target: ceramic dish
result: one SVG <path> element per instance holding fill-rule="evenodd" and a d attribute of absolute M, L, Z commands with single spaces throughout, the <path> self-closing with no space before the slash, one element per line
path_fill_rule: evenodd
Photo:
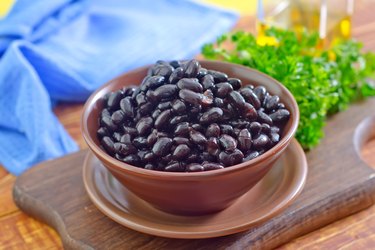
<path fill-rule="evenodd" d="M 83 178 L 85 187 L 90 198 L 97 208 L 110 218 L 120 224 L 137 231 L 153 235 L 174 238 L 205 238 L 221 236 L 232 234 L 248 229 L 273 217 L 285 209 L 297 196 L 301 191 L 305 183 L 307 174 L 307 163 L 305 155 L 297 141 L 294 139 L 274 166 L 260 182 L 228 208 L 220 212 L 208 215 L 198 216 L 183 216 L 166 213 L 156 209 L 146 202 L 137 197 L 117 181 L 91 152 L 86 157 L 83 169 Z"/>
<path fill-rule="evenodd" d="M 83 112 L 81 123 L 83 136 L 92 152 L 121 184 L 143 200 L 164 211 L 171 213 L 185 215 L 191 215 L 215 213 L 229 207 L 240 197 L 251 189 L 257 182 L 261 180 L 272 167 L 276 160 L 281 156 L 293 137 L 297 128 L 299 119 L 299 112 L 297 104 L 291 93 L 280 83 L 274 79 L 258 71 L 240 65 L 217 61 L 200 61 L 203 68 L 225 72 L 229 76 L 241 79 L 244 86 L 251 84 L 255 86 L 262 85 L 273 95 L 278 95 L 290 113 L 290 117 L 283 130 L 281 139 L 278 143 L 263 154 L 251 160 L 218 170 L 189 173 L 182 173 L 159 171 L 153 171 L 129 165 L 114 158 L 108 154 L 101 148 L 97 135 L 99 115 L 103 107 L 103 96 L 112 91 L 131 85 L 140 83 L 148 70 L 148 66 L 142 67 L 126 73 L 111 81 L 93 93 L 86 103 Z"/>

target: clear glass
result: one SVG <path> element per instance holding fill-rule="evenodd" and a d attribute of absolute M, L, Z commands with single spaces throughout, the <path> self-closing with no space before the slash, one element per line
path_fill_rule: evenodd
<path fill-rule="evenodd" d="M 353 12 L 354 4 L 354 0 L 285 0 L 281 1 L 269 0 L 258 0 L 257 25 L 258 35 L 260 36 L 264 35 L 264 30 L 272 26 L 293 30 L 297 32 L 297 33 L 305 30 L 318 32 L 324 46 L 336 42 L 342 39 L 348 39 L 351 35 L 351 16 Z"/>

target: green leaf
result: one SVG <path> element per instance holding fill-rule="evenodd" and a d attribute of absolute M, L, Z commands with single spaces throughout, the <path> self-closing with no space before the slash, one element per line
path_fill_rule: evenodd
<path fill-rule="evenodd" d="M 326 50 L 318 50 L 319 38 L 318 33 L 303 33 L 298 35 L 291 31 L 272 28 L 266 31 L 267 36 L 272 37 L 278 41 L 278 46 L 270 45 L 262 46 L 258 44 L 256 38 L 253 34 L 242 31 L 226 34 L 218 38 L 217 43 L 205 45 L 202 49 L 202 54 L 207 58 L 227 61 L 255 68 L 275 78 L 287 87 L 295 97 L 300 109 L 300 122 L 296 137 L 305 149 L 310 149 L 317 145 L 324 135 L 323 130 L 328 115 L 346 109 L 350 103 L 361 98 L 375 95 L 375 88 L 374 81 L 367 80 L 375 75 L 375 54 L 361 52 L 362 45 L 354 40 L 343 41 Z"/>

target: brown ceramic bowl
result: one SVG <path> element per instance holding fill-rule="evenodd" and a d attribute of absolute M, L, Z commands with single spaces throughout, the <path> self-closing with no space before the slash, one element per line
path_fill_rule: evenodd
<path fill-rule="evenodd" d="M 139 197 L 157 208 L 170 213 L 189 215 L 204 214 L 220 211 L 230 206 L 233 202 L 251 189 L 271 168 L 287 147 L 296 131 L 299 119 L 299 112 L 297 104 L 291 93 L 281 84 L 272 78 L 255 70 L 239 65 L 216 61 L 199 61 L 203 67 L 224 72 L 229 76 L 241 79 L 244 85 L 251 84 L 265 86 L 272 95 L 278 95 L 291 114 L 290 118 L 285 128 L 280 142 L 259 157 L 249 161 L 222 169 L 204 172 L 184 173 L 164 172 L 144 169 L 129 165 L 114 158 L 101 149 L 96 133 L 98 126 L 98 116 L 103 107 L 102 98 L 106 93 L 119 89 L 127 85 L 133 85 L 142 81 L 146 74 L 148 67 L 143 67 L 124 74 L 109 82 L 92 94 L 85 104 L 81 122 L 83 136 L 91 150 L 109 171 L 129 190 Z"/>

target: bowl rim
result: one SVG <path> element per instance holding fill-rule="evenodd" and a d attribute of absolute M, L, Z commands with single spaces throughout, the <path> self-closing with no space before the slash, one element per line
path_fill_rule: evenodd
<path fill-rule="evenodd" d="M 297 103 L 294 97 L 286 87 L 278 81 L 270 76 L 252 68 L 237 64 L 214 60 L 197 60 L 201 63 L 210 63 L 226 65 L 232 67 L 237 67 L 261 75 L 270 81 L 276 83 L 284 91 L 291 102 L 291 105 L 296 112 L 291 117 L 292 119 L 290 128 L 282 139 L 274 146 L 261 155 L 251 160 L 237 164 L 232 166 L 210 171 L 192 172 L 170 172 L 150 170 L 134 166 L 120 161 L 106 153 L 103 149 L 94 142 L 89 133 L 87 122 L 89 115 L 89 108 L 94 106 L 101 96 L 100 94 L 107 86 L 116 81 L 131 73 L 136 73 L 150 67 L 151 65 L 142 66 L 124 73 L 110 80 L 104 84 L 94 92 L 90 96 L 85 103 L 83 109 L 81 117 L 81 132 L 90 150 L 92 150 L 95 155 L 100 155 L 105 161 L 110 162 L 111 166 L 102 165 L 109 168 L 112 170 L 118 170 L 115 172 L 122 172 L 124 171 L 131 172 L 136 175 L 151 178 L 166 178 L 170 177 L 187 180 L 192 179 L 218 176 L 242 170 L 250 165 L 256 165 L 275 154 L 287 146 L 293 137 L 297 129 L 300 115 Z"/>

